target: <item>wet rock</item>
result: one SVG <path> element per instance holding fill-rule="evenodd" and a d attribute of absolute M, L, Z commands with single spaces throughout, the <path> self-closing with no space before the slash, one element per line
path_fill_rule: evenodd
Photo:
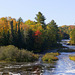
<path fill-rule="evenodd" d="M 2 75 L 9 75 L 9 72 L 3 72 Z"/>

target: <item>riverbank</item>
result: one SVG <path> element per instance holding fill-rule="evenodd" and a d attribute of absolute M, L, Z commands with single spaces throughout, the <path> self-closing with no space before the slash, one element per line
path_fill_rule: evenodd
<path fill-rule="evenodd" d="M 22 49 L 21 50 L 16 47 L 12 45 L 7 45 L 9 46 L 4 46 L 0 47 L 0 61 L 2 62 L 6 61 L 4 62 L 33 62 L 38 60 L 39 56 L 36 54 L 35 54 L 32 52 Z"/>
<path fill-rule="evenodd" d="M 59 60 L 55 61 L 54 63 L 50 63 L 44 62 L 42 60 L 42 56 L 46 54 L 47 53 L 56 52 L 59 50 L 57 49 L 50 49 L 52 50 L 49 49 L 47 50 L 46 50 L 40 54 L 39 53 L 40 56 L 37 61 L 31 62 L 20 62 L 10 63 L 12 62 L 8 63 L 0 63 L 1 69 L 0 67 L 0 72 L 3 73 L 7 73 L 5 72 L 13 74 L 20 74 L 18 75 L 24 74 L 22 75 L 36 74 L 50 75 L 54 74 L 52 75 L 56 74 L 54 75 L 58 74 L 57 75 L 62 73 L 63 74 L 70 74 L 68 73 L 72 74 L 75 74 L 75 72 L 73 73 L 73 69 L 75 71 L 74 68 L 75 68 L 74 65 L 71 64 L 75 64 L 75 62 L 73 62 L 73 61 L 69 59 L 69 55 L 71 55 L 75 54 L 75 52 L 70 52 L 72 53 L 68 52 L 61 52 L 60 51 L 61 55 L 55 57 L 58 57 Z"/>
<path fill-rule="evenodd" d="M 58 56 L 60 54 L 58 52 L 54 53 L 52 52 L 50 53 L 45 53 L 47 54 L 43 55 L 42 60 L 44 62 L 52 63 L 57 60 L 59 59 L 55 56 Z"/>
<path fill-rule="evenodd" d="M 75 55 L 69 55 L 69 59 L 75 61 Z"/>

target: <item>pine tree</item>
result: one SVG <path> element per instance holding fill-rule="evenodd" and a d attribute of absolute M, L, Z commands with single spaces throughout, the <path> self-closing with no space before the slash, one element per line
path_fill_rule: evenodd
<path fill-rule="evenodd" d="M 18 47 L 21 48 L 22 48 L 22 38 L 21 27 L 20 27 L 22 20 L 21 16 L 18 20 Z"/>
<path fill-rule="evenodd" d="M 13 21 L 14 20 L 10 21 L 11 30 L 10 39 L 10 44 L 13 44 L 13 35 L 14 37 L 13 32 Z"/>
<path fill-rule="evenodd" d="M 37 13 L 35 18 L 38 23 L 42 23 L 41 24 L 44 29 L 46 28 L 45 20 L 46 20 L 44 16 L 41 12 L 38 12 L 38 15 Z"/>

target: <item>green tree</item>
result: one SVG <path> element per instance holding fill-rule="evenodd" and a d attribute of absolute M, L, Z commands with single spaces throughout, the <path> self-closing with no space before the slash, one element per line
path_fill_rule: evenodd
<path fill-rule="evenodd" d="M 30 20 L 28 20 L 24 22 L 26 23 L 24 24 L 29 25 L 35 25 L 35 22 Z"/>
<path fill-rule="evenodd" d="M 51 22 L 47 24 L 48 26 L 51 30 L 51 32 L 54 32 L 52 33 L 55 37 L 57 42 L 59 40 L 58 36 L 59 38 L 58 32 L 59 30 L 55 21 L 53 19 Z"/>
<path fill-rule="evenodd" d="M 75 44 L 75 28 L 71 31 L 70 36 L 71 40 L 71 44 Z"/>
<path fill-rule="evenodd" d="M 21 48 L 22 46 L 22 35 L 21 30 L 21 26 L 20 26 L 22 21 L 23 21 L 21 17 L 18 19 L 18 37 L 17 35 L 18 39 L 18 47 Z"/>
<path fill-rule="evenodd" d="M 38 12 L 38 15 L 37 13 L 35 18 L 38 23 L 42 23 L 41 24 L 44 29 L 46 28 L 45 20 L 46 20 L 44 16 L 41 12 Z"/>
<path fill-rule="evenodd" d="M 28 51 L 29 50 L 34 50 L 34 42 L 33 33 L 34 33 L 30 28 L 28 31 L 27 43 L 26 43 Z"/>
<path fill-rule="evenodd" d="M 20 23 L 24 21 L 23 20 L 21 17 L 18 19 L 18 23 L 19 21 Z"/>
<path fill-rule="evenodd" d="M 10 37 L 11 39 L 10 42 L 11 40 L 10 44 L 13 44 L 14 33 L 13 26 L 13 19 L 11 22 L 10 20 L 11 32 Z"/>

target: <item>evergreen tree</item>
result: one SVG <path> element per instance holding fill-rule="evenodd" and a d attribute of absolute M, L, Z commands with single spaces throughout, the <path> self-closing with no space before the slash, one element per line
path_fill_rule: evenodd
<path fill-rule="evenodd" d="M 19 21 L 20 23 L 24 21 L 23 20 L 21 17 L 18 19 L 18 23 Z"/>
<path fill-rule="evenodd" d="M 14 34 L 13 27 L 13 21 L 14 20 L 10 21 L 11 31 L 10 38 L 11 38 L 10 40 L 10 44 L 13 44 L 13 39 L 14 35 L 13 32 Z"/>
<path fill-rule="evenodd" d="M 34 40 L 33 33 L 34 33 L 30 28 L 28 31 L 28 36 L 26 46 L 27 44 L 27 49 L 30 50 L 34 50 Z"/>
<path fill-rule="evenodd" d="M 10 43 L 10 34 L 8 30 L 7 37 L 7 45 L 11 44 Z"/>
<path fill-rule="evenodd" d="M 44 16 L 41 12 L 38 12 L 38 15 L 37 13 L 35 18 L 38 23 L 42 23 L 41 24 L 44 29 L 46 28 L 45 20 L 46 20 Z"/>
<path fill-rule="evenodd" d="M 6 35 L 4 30 L 4 26 L 3 28 L 2 39 L 2 44 L 5 45 L 6 45 Z"/>
<path fill-rule="evenodd" d="M 51 22 L 47 24 L 50 29 L 53 29 L 50 31 L 54 33 L 51 34 L 55 35 L 56 41 L 60 40 L 59 39 L 58 36 L 59 38 L 58 32 L 59 30 L 57 26 L 55 21 L 53 19 Z"/>
<path fill-rule="evenodd" d="M 21 48 L 22 48 L 22 38 L 21 27 L 20 27 L 22 20 L 21 16 L 18 20 L 18 47 Z"/>

